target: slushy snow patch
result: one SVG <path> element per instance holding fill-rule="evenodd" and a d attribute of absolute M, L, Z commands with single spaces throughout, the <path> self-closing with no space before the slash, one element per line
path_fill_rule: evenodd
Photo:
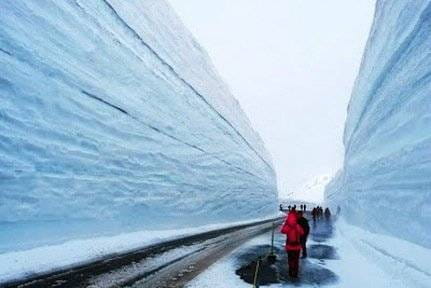
<path fill-rule="evenodd" d="M 325 259 L 323 263 L 316 259 L 307 259 L 330 270 L 337 276 L 337 282 L 328 284 L 323 287 L 347 287 L 352 288 L 375 287 L 408 288 L 423 288 L 430 287 L 431 281 L 431 250 L 393 237 L 372 233 L 348 224 L 342 219 L 335 223 L 335 235 L 324 243 L 335 248 L 339 259 Z M 247 251 L 254 246 L 270 244 L 270 234 L 265 234 L 249 241 L 212 265 L 209 269 L 190 282 L 186 288 L 224 288 L 228 287 L 249 288 L 250 284 L 245 283 L 235 274 L 235 270 L 239 268 L 237 258 L 243 251 Z M 287 287 L 286 284 L 272 284 L 267 287 Z M 308 245 L 317 244 L 323 244 L 309 238 Z M 301 284 L 301 287 L 317 287 L 316 283 L 312 285 Z"/>

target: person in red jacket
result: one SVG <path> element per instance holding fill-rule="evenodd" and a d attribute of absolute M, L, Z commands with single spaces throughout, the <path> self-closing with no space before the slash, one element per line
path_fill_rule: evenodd
<path fill-rule="evenodd" d="M 300 238 L 304 235 L 304 231 L 302 227 L 296 222 L 298 217 L 296 211 L 291 211 L 288 215 L 286 220 L 282 227 L 281 232 L 287 236 L 285 250 L 287 251 L 288 255 L 289 276 L 294 278 L 298 278 L 299 262 L 299 258 L 301 249 L 301 245 Z"/>

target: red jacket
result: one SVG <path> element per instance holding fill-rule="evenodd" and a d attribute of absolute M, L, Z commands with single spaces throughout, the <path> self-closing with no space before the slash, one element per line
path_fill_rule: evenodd
<path fill-rule="evenodd" d="M 291 211 L 288 215 L 286 220 L 282 227 L 281 232 L 281 233 L 286 234 L 287 237 L 285 249 L 288 251 L 291 250 L 301 250 L 300 237 L 305 234 L 302 228 L 297 222 L 297 214 L 295 211 Z"/>

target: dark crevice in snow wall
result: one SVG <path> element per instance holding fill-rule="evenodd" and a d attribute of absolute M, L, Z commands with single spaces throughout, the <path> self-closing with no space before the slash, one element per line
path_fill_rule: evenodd
<path fill-rule="evenodd" d="M 6 0 L 0 2 L 0 104 L 0 229 L 0 251 L 21 249 L 73 239 L 115 234 L 142 229 L 164 229 L 260 218 L 272 215 L 277 207 L 276 179 L 271 159 L 261 139 L 213 67 L 208 56 L 185 28 L 165 1 L 154 0 L 134 2 L 117 0 L 80 1 L 22 1 Z"/>
<path fill-rule="evenodd" d="M 376 4 L 375 18 L 366 47 L 359 74 L 356 80 L 349 106 L 344 136 L 345 154 L 344 167 L 326 188 L 326 201 L 334 207 L 340 206 L 347 221 L 373 231 L 395 236 L 431 248 L 431 101 L 431 1 L 427 0 L 412 1 L 396 0 L 379 0 Z"/>
<path fill-rule="evenodd" d="M 157 132 L 176 141 L 204 153 L 208 153 L 209 152 L 193 144 L 191 144 L 178 138 L 167 133 L 166 133 L 158 128 L 148 124 L 142 122 L 137 118 L 133 116 L 131 116 L 128 112 L 121 108 L 104 100 L 101 98 L 86 91 L 82 91 L 82 93 L 100 102 L 105 104 L 122 113 L 130 117 L 136 121 L 142 124 L 147 126 Z M 241 168 L 234 165 L 229 162 L 218 157 L 214 155 L 213 156 L 214 158 L 224 163 L 252 176 L 257 177 L 261 177 Z"/>

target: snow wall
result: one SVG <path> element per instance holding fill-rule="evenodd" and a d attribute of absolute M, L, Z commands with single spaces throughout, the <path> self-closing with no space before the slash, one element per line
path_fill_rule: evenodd
<path fill-rule="evenodd" d="M 395 236 L 431 248 L 431 0 L 379 0 L 376 5 L 375 18 L 349 105 L 344 137 L 345 153 L 344 167 L 326 189 L 326 201 L 333 207 L 340 205 L 343 215 L 353 224 L 378 232 Z"/>
<path fill-rule="evenodd" d="M 193 38 L 167 3 L 160 0 L 133 1 L 113 0 L 76 1 L 1 0 L 0 7 L 0 252 L 28 248 L 71 239 L 108 235 L 142 229 L 162 229 L 263 218 L 275 213 L 277 204 L 276 178 L 271 160 L 262 142 L 238 104 L 218 75 L 206 53 Z"/>

